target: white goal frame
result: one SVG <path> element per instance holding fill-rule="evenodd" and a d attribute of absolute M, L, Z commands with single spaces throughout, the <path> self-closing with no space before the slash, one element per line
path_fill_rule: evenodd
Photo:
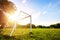
<path fill-rule="evenodd" d="M 26 18 L 30 17 L 30 32 L 32 32 L 32 16 L 29 14 L 23 11 L 19 11 L 21 12 L 27 15 L 29 15 L 21 19 L 22 20 Z M 10 34 L 11 37 L 13 33 L 16 28 L 16 21 L 15 23 L 12 30 Z M 20 15 L 21 14 L 19 14 L 18 19 Z M 17 21 L 18 21 L 18 20 L 17 19 Z"/>

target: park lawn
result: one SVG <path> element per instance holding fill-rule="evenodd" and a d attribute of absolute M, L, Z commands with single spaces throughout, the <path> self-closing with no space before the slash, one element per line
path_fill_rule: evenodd
<path fill-rule="evenodd" d="M 60 27 L 59 29 L 55 28 L 36 28 L 32 29 L 33 34 L 28 33 L 30 32 L 30 29 L 28 28 L 16 28 L 16 29 L 13 34 L 12 36 L 14 36 L 14 39 L 13 38 L 9 38 L 10 40 L 60 40 Z M 7 28 L 5 29 L 4 29 L 3 33 L 4 35 L 8 35 L 8 37 L 11 31 L 11 28 Z M 8 38 L 3 38 L 5 40 L 5 39 L 8 40 Z"/>

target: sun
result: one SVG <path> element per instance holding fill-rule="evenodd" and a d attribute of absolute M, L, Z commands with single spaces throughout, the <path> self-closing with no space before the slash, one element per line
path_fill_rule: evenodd
<path fill-rule="evenodd" d="M 23 13 L 15 12 L 14 14 L 8 16 L 9 22 L 17 22 L 19 24 L 25 25 L 28 24 L 30 21 L 29 18 L 25 18 L 25 19 L 22 18 L 26 17 L 27 15 Z M 22 19 L 23 19 L 23 20 Z"/>
<path fill-rule="evenodd" d="M 9 14 L 8 13 L 8 17 L 9 21 L 17 21 L 18 19 L 18 14 L 16 13 L 12 14 L 13 15 Z"/>
<path fill-rule="evenodd" d="M 9 20 L 12 21 L 17 21 L 18 19 L 18 14 L 15 13 L 15 14 L 9 16 Z"/>

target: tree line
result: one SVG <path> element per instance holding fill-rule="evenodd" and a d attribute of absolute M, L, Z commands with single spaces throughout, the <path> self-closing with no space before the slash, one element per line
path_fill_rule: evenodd
<path fill-rule="evenodd" d="M 55 23 L 57 24 L 52 24 L 48 26 L 38 25 L 37 26 L 33 24 L 32 23 L 32 28 L 60 28 L 60 23 Z M 26 28 L 30 28 L 30 24 L 24 25 L 22 25 L 18 24 L 17 27 Z"/>

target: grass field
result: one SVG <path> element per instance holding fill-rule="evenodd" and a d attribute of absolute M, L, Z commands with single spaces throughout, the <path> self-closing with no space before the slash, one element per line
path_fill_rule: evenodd
<path fill-rule="evenodd" d="M 13 34 L 12 37 L 9 37 L 9 35 L 11 31 L 11 29 L 10 28 L 6 28 L 3 32 L 3 37 L 1 34 L 0 39 L 1 40 L 60 40 L 60 29 L 55 28 L 57 29 L 49 28 L 40 28 L 32 29 L 33 34 L 29 34 L 30 30 L 31 29 L 26 29 L 16 28 L 16 29 Z M 7 37 L 7 35 L 8 35 L 8 36 Z"/>

